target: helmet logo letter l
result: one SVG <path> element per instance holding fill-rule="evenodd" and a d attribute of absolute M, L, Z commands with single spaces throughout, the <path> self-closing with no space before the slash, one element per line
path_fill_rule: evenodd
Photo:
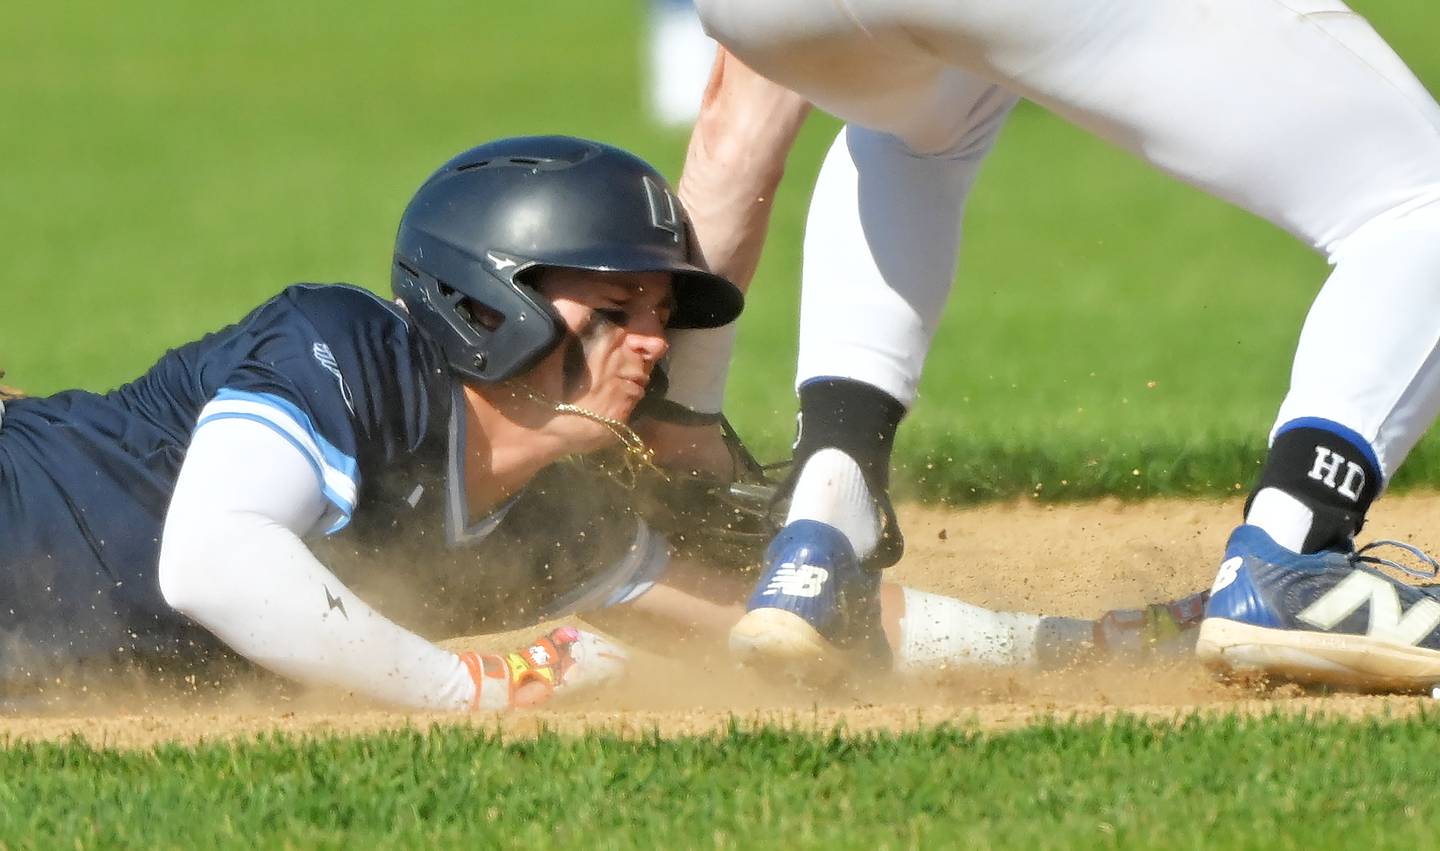
<path fill-rule="evenodd" d="M 648 175 L 642 178 L 648 200 L 653 225 L 658 229 L 669 232 L 676 243 L 681 241 L 683 234 L 679 203 L 670 191 L 652 180 Z"/>

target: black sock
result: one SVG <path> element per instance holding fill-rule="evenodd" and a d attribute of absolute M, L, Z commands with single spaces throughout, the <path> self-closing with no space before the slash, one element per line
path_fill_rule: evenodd
<path fill-rule="evenodd" d="M 812 455 L 821 449 L 831 447 L 839 449 L 855 460 L 860 467 L 873 493 L 881 493 L 887 490 L 891 455 L 898 426 L 906 411 L 903 405 L 888 394 L 870 385 L 849 379 L 824 378 L 809 381 L 800 388 L 800 414 L 794 456 L 797 469 Z"/>
<path fill-rule="evenodd" d="M 788 497 L 806 461 L 817 452 L 826 448 L 840 449 L 857 463 L 872 497 L 877 501 L 882 517 L 880 538 L 874 550 L 865 560 L 867 567 L 880 568 L 896 563 L 903 552 L 903 540 L 888 493 L 891 454 L 898 426 L 907 411 L 902 404 L 884 391 L 859 381 L 839 378 L 822 378 L 806 382 L 800 389 L 800 414 L 791 475 L 781 490 L 782 497 Z"/>
<path fill-rule="evenodd" d="M 1293 497 L 1313 512 L 1313 520 L 1300 552 L 1311 553 L 1327 549 L 1346 550 L 1353 548 L 1353 539 L 1363 525 L 1368 508 L 1379 493 L 1382 481 L 1373 451 L 1359 436 L 1339 425 L 1322 421 L 1297 421 L 1284 427 L 1274 441 L 1258 484 L 1246 504 L 1247 515 L 1256 494 L 1267 488 L 1275 488 Z"/>

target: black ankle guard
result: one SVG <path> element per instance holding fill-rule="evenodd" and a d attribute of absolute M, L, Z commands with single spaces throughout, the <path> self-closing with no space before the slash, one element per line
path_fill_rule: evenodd
<path fill-rule="evenodd" d="M 826 378 L 809 381 L 800 388 L 800 413 L 791 474 L 779 492 L 788 498 L 806 460 L 821 449 L 837 448 L 856 461 L 871 493 L 879 505 L 883 516 L 881 535 L 875 550 L 865 559 L 866 566 L 877 569 L 893 565 L 903 554 L 903 540 L 888 492 L 891 455 L 898 426 L 906 412 L 905 407 L 890 395 L 870 385 L 850 379 Z"/>
<path fill-rule="evenodd" d="M 1289 494 L 1310 509 L 1314 515 L 1310 531 L 1303 544 L 1302 552 L 1309 553 L 1327 549 L 1346 550 L 1353 548 L 1353 539 L 1362 527 L 1369 507 L 1380 491 L 1382 479 L 1371 451 L 1323 427 L 1303 426 L 1285 429 L 1275 439 L 1259 481 L 1246 503 L 1246 513 L 1259 490 L 1272 487 Z"/>

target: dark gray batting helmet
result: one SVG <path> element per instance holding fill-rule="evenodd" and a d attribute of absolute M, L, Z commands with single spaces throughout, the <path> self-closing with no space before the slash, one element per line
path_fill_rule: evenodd
<path fill-rule="evenodd" d="M 475 147 L 451 159 L 423 184 L 405 210 L 398 229 L 392 273 L 392 288 L 422 330 L 441 346 L 452 369 L 466 378 L 486 382 L 500 381 L 524 371 L 556 346 L 566 331 L 554 308 L 527 283 L 529 271 L 550 267 L 611 271 L 674 273 L 675 305 L 669 328 L 710 328 L 732 322 L 742 310 L 743 296 L 734 284 L 704 268 L 688 217 L 662 175 L 641 159 L 616 147 L 572 137 L 540 136 L 502 139 Z"/>

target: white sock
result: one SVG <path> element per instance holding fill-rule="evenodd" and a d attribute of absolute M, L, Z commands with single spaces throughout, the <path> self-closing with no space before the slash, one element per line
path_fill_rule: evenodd
<path fill-rule="evenodd" d="M 900 621 L 901 639 L 895 661 L 897 671 L 930 671 L 939 666 L 981 665 L 992 666 L 1015 666 L 1030 665 L 1036 663 L 1036 637 L 1041 618 L 1031 614 L 996 612 L 951 598 L 904 587 L 905 614 Z"/>
<path fill-rule="evenodd" d="M 806 461 L 793 492 L 786 523 L 806 519 L 825 523 L 836 528 L 846 535 L 859 558 L 863 559 L 876 549 L 881 528 L 881 518 L 876 505 L 857 462 L 839 449 L 827 448 L 818 451 Z"/>
<path fill-rule="evenodd" d="M 1272 487 L 1267 487 L 1260 490 L 1252 501 L 1245 518 L 1247 523 L 1262 528 L 1277 544 L 1294 552 L 1300 552 L 1310 531 L 1314 516 L 1313 511 L 1289 493 Z"/>

